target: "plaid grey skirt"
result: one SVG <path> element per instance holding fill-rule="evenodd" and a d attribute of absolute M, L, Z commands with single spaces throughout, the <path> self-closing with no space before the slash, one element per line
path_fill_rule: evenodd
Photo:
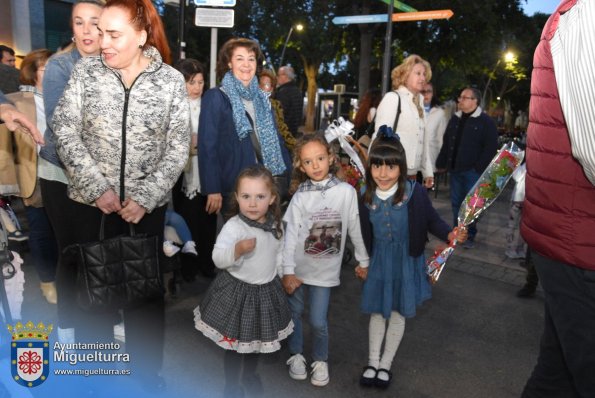
<path fill-rule="evenodd" d="M 286 296 L 278 276 L 267 284 L 257 285 L 243 282 L 235 278 L 228 272 L 219 272 L 209 288 L 201 304 L 194 311 L 195 327 L 222 348 L 240 353 L 270 353 L 280 349 L 280 342 L 293 332 L 293 324 Z"/>

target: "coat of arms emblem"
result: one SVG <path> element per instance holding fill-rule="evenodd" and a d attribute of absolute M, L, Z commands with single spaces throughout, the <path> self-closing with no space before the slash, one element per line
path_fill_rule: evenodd
<path fill-rule="evenodd" d="M 26 387 L 36 387 L 45 381 L 49 374 L 49 363 L 50 359 L 49 350 L 49 336 L 53 329 L 53 325 L 45 326 L 42 322 L 36 325 L 30 321 L 24 325 L 20 322 L 13 326 L 8 324 L 8 329 L 12 336 L 11 347 L 11 371 L 13 379 L 18 383 Z"/>

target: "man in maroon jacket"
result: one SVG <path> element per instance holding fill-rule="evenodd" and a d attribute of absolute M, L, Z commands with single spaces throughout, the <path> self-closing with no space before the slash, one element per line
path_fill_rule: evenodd
<path fill-rule="evenodd" d="M 593 56 L 595 48 L 595 0 L 563 0 L 546 24 L 534 56 L 527 147 L 526 195 L 522 218 L 521 232 L 532 250 L 532 255 L 545 295 L 545 325 L 537 364 L 523 392 L 522 398 L 539 397 L 595 397 L 595 160 L 595 114 L 592 109 L 595 98 L 595 79 L 593 71 Z"/>

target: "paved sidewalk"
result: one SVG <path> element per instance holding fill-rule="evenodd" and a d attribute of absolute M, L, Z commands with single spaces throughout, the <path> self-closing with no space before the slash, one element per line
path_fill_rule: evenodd
<path fill-rule="evenodd" d="M 294 381 L 288 377 L 285 362 L 289 356 L 286 346 L 278 353 L 260 356 L 258 362 L 247 363 L 246 367 L 256 372 L 236 373 L 237 366 L 225 368 L 225 352 L 194 329 L 192 309 L 201 301 L 209 282 L 203 279 L 181 285 L 178 299 L 167 298 L 165 356 L 163 374 L 168 386 L 165 397 L 220 397 L 225 396 L 242 397 L 362 397 L 373 396 L 415 398 L 509 398 L 518 397 L 535 363 L 543 319 L 543 303 L 540 291 L 535 299 L 519 299 L 514 295 L 524 282 L 525 273 L 518 260 L 507 260 L 504 255 L 509 189 L 486 213 L 480 223 L 475 249 L 457 248 L 433 291 L 433 298 L 420 307 L 416 317 L 407 320 L 405 334 L 393 365 L 394 380 L 387 392 L 359 387 L 358 380 L 367 358 L 367 327 L 369 318 L 359 311 L 361 283 L 353 276 L 354 263 L 343 265 L 342 285 L 333 289 L 329 314 L 330 326 L 330 384 L 323 388 L 314 387 L 307 381 Z M 56 322 L 55 306 L 48 305 L 41 295 L 37 278 L 28 254 L 24 252 L 25 260 L 26 285 L 23 320 Z M 451 218 L 448 191 L 442 187 L 434 206 L 448 222 Z M 51 397 L 51 393 L 43 385 L 29 390 L 36 397 Z M 92 376 L 88 379 L 102 377 L 108 385 L 113 380 L 107 376 Z M 307 337 L 305 357 L 309 359 L 310 341 Z M 68 383 L 68 378 L 61 377 L 60 383 Z M 428 244 L 428 254 L 435 242 Z"/>

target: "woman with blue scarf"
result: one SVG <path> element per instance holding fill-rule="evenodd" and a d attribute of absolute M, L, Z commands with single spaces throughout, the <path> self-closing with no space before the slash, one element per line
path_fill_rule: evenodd
<path fill-rule="evenodd" d="M 202 99 L 198 136 L 199 160 L 199 169 L 202 192 L 207 195 L 206 209 L 210 214 L 217 213 L 226 208 L 227 199 L 233 191 L 236 178 L 242 170 L 249 166 L 260 163 L 270 170 L 283 190 L 291 167 L 290 156 L 278 133 L 269 101 L 264 93 L 259 87 L 257 73 L 262 64 L 263 57 L 258 44 L 253 40 L 242 38 L 232 38 L 225 43 L 218 54 L 217 74 L 221 81 L 221 85 L 206 92 Z"/>

